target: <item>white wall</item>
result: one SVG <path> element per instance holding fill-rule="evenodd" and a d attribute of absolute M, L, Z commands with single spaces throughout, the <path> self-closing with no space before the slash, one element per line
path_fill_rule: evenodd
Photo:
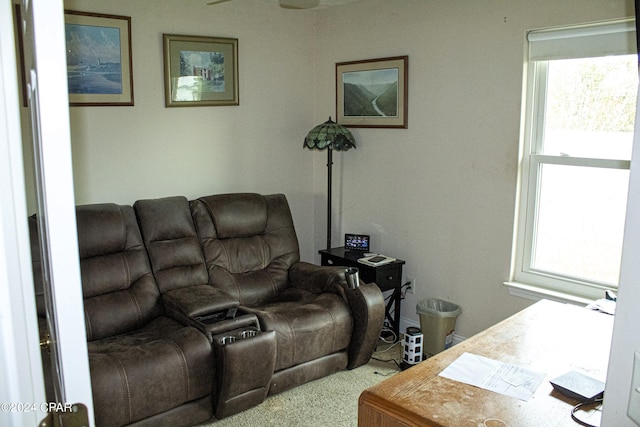
<path fill-rule="evenodd" d="M 318 13 L 318 80 L 317 111 L 327 114 L 335 112 L 335 62 L 403 55 L 409 55 L 409 129 L 353 129 L 359 148 L 342 154 L 342 175 L 335 178 L 341 186 L 341 210 L 342 226 L 334 231 L 334 241 L 344 232 L 371 233 L 375 250 L 406 260 L 406 272 L 416 278 L 416 294 L 403 302 L 402 316 L 416 322 L 415 303 L 423 298 L 432 297 L 453 301 L 463 307 L 455 333 L 468 337 L 525 307 L 532 301 L 510 296 L 503 282 L 509 278 L 516 185 L 525 31 L 529 29 L 634 16 L 633 0 L 584 1 L 580 0 L 551 1 L 547 0 L 516 1 L 510 0 L 367 0 Z M 316 191 L 321 191 L 323 175 L 321 159 L 317 159 Z M 316 229 L 316 243 L 321 242 L 321 230 Z M 323 217 L 322 210 L 316 210 L 316 216 Z"/>

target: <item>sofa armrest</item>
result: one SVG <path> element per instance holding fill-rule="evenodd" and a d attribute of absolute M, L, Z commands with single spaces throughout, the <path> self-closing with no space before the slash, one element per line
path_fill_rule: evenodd
<path fill-rule="evenodd" d="M 385 307 L 384 298 L 381 291 L 375 283 L 361 284 L 358 288 L 345 290 L 352 313 L 353 319 L 353 329 L 351 341 L 349 348 L 348 369 L 353 369 L 365 364 L 368 362 L 378 342 L 384 321 L 385 313 Z"/>
<path fill-rule="evenodd" d="M 305 262 L 296 262 L 290 268 L 289 273 L 289 277 L 292 287 L 303 289 L 316 294 L 325 293 L 335 293 L 340 295 L 346 300 L 343 290 L 346 288 L 345 267 L 327 266 L 320 266 Z"/>

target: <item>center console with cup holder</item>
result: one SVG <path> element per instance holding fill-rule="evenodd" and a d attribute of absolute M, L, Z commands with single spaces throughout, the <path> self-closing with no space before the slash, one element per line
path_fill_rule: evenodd
<path fill-rule="evenodd" d="M 217 367 L 217 377 L 214 381 L 214 416 L 219 419 L 232 415 L 254 406 L 265 400 L 269 390 L 269 386 L 275 366 L 276 354 L 276 342 L 275 331 L 261 331 L 259 323 L 255 314 L 243 314 L 235 318 L 223 320 L 207 325 L 207 331 L 212 333 L 212 341 Z"/>

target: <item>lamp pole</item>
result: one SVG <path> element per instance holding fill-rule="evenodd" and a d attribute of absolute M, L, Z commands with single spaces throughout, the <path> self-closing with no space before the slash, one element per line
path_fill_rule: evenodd
<path fill-rule="evenodd" d="M 328 187 L 327 216 L 327 249 L 331 249 L 331 223 L 332 201 L 332 150 L 330 146 L 328 149 L 328 161 L 327 165 L 328 169 Z"/>

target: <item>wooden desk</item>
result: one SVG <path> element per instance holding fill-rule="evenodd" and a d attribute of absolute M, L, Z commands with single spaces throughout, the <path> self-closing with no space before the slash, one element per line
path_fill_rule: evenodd
<path fill-rule="evenodd" d="M 578 402 L 561 395 L 552 388 L 550 380 L 570 370 L 582 371 L 595 378 L 605 380 L 614 317 L 582 308 L 543 300 L 515 315 L 445 351 L 364 391 L 359 398 L 358 426 L 443 426 L 460 427 L 497 426 L 524 427 L 555 426 L 576 426 L 570 415 L 571 408 Z M 472 353 L 546 373 L 547 375 L 531 399 L 527 402 L 438 376 L 440 372 L 465 352 Z"/>

